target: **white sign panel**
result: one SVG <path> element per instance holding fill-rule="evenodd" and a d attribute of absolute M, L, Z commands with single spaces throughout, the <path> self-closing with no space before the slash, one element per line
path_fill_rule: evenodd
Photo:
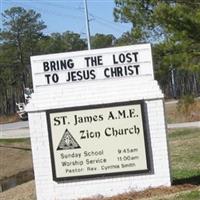
<path fill-rule="evenodd" d="M 143 112 L 143 101 L 136 102 L 126 102 L 98 105 L 70 108 L 55 110 L 51 110 L 47 112 L 47 117 L 49 133 L 50 146 L 53 172 L 53 177 L 54 181 L 85 178 L 92 177 L 101 177 L 107 175 L 114 175 L 126 173 L 146 173 L 150 171 L 148 148 Z"/>
<path fill-rule="evenodd" d="M 34 90 L 38 87 L 55 85 L 86 81 L 104 80 L 111 79 L 130 77 L 145 76 L 151 76 L 153 80 L 153 68 L 152 61 L 151 48 L 150 44 L 144 44 L 140 45 L 110 48 L 95 50 L 85 51 L 81 51 L 69 53 L 49 54 L 51 55 L 35 56 L 31 57 L 32 72 L 33 78 Z"/>

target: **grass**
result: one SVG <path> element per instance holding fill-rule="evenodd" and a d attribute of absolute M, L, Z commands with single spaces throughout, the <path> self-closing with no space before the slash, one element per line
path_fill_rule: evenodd
<path fill-rule="evenodd" d="M 8 144 L 21 143 L 25 143 L 29 144 L 30 143 L 30 139 L 28 138 L 20 138 L 16 139 L 0 139 L 0 144 Z"/>
<path fill-rule="evenodd" d="M 175 196 L 176 200 L 199 200 L 200 198 L 200 189 L 197 189 L 199 190 L 187 192 L 182 194 L 177 194 L 179 195 Z"/>
<path fill-rule="evenodd" d="M 184 191 L 180 193 L 169 195 L 165 197 L 161 197 L 151 198 L 151 200 L 200 200 L 200 188 L 196 188 L 198 189 L 195 189 L 191 191 Z"/>
<path fill-rule="evenodd" d="M 27 170 L 32 169 L 32 157 L 30 140 L 29 138 L 27 139 L 0 139 L 0 181 L 3 180 L 8 177 L 14 176 L 19 173 Z"/>
<path fill-rule="evenodd" d="M 200 185 L 200 129 L 180 129 L 169 133 L 169 139 L 170 151 L 171 159 L 172 173 L 173 181 L 176 183 L 180 183 L 181 181 L 185 181 L 189 180 L 194 181 L 198 181 Z M 195 176 L 196 178 L 198 180 L 195 180 Z"/>
<path fill-rule="evenodd" d="M 176 129 L 172 130 L 174 129 L 171 130 L 170 128 L 169 132 L 168 130 L 169 136 L 170 141 L 179 140 L 181 137 L 181 139 L 187 137 L 187 139 L 190 138 L 194 138 L 194 136 L 195 136 L 199 137 L 198 136 L 200 129 L 196 128 L 197 129 Z"/>

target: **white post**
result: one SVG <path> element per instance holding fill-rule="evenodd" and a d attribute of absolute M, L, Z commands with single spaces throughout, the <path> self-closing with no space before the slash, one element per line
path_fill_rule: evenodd
<path fill-rule="evenodd" d="M 84 0 L 85 10 L 86 25 L 87 31 L 87 36 L 88 46 L 88 50 L 92 49 L 91 48 L 90 39 L 90 29 L 89 25 L 88 12 L 87 4 L 87 0 Z"/>

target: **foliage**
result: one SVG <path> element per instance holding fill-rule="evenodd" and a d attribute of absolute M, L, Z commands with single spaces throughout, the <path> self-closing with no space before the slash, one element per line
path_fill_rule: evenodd
<path fill-rule="evenodd" d="M 91 37 L 91 43 L 92 49 L 104 48 L 113 46 L 115 41 L 115 37 L 113 35 L 109 34 L 108 35 L 100 34 L 97 33 L 97 34 Z"/>
<path fill-rule="evenodd" d="M 42 30 L 47 27 L 45 26 L 43 21 L 40 21 L 40 19 L 41 15 L 32 10 L 28 10 L 28 11 L 20 7 L 13 7 L 8 10 L 5 10 L 3 14 L 2 13 L 3 19 L 3 27 L 4 27 L 0 34 L 2 42 L 6 45 L 7 45 L 8 51 L 4 56 L 5 57 L 10 58 L 10 55 L 13 59 L 13 62 L 15 62 L 11 64 L 17 64 L 21 66 L 22 70 L 22 71 L 26 72 L 25 66 L 29 64 L 29 57 L 34 54 L 36 46 L 38 39 L 42 37 Z M 13 50 L 9 51 L 11 49 Z"/>
<path fill-rule="evenodd" d="M 137 43 L 137 41 L 134 37 L 134 35 L 132 35 L 132 32 L 126 32 L 122 34 L 122 36 L 116 39 L 115 46 L 121 46 L 128 45 L 132 45 Z"/>
<path fill-rule="evenodd" d="M 177 106 L 177 110 L 183 114 L 184 115 L 189 115 L 189 111 L 190 112 L 192 107 L 194 106 L 195 102 L 194 96 L 190 95 L 184 95 L 186 96 L 182 96 L 179 100 Z"/>
<path fill-rule="evenodd" d="M 131 22 L 133 26 L 131 32 L 128 34 L 138 42 L 154 42 L 153 48 L 154 52 L 155 67 L 156 77 L 159 81 L 162 88 L 167 96 L 171 96 L 173 92 L 174 97 L 181 96 L 191 91 L 197 95 L 200 93 L 199 84 L 200 86 L 200 10 L 199 0 L 193 0 L 189 1 L 183 0 L 172 0 L 168 1 L 156 0 L 144 0 L 140 1 L 122 0 L 115 0 L 116 8 L 115 6 L 114 12 L 115 20 L 123 22 Z M 174 73 L 174 80 L 172 80 L 172 70 Z"/>
<path fill-rule="evenodd" d="M 186 1 L 184 0 L 172 0 L 168 1 L 158 0 L 144 0 L 140 1 L 122 0 L 115 0 L 116 8 L 115 6 L 114 12 L 115 20 L 123 22 L 131 22 L 133 26 L 132 32 L 136 39 L 144 41 L 151 39 L 155 35 L 157 40 L 162 38 L 157 37 L 167 34 L 169 38 L 169 36 L 175 35 L 179 37 L 182 36 L 190 38 L 195 40 L 199 40 L 199 11 L 200 7 L 199 0 Z"/>
<path fill-rule="evenodd" d="M 34 54 L 36 50 L 37 42 L 42 36 L 42 30 L 46 27 L 43 21 L 40 20 L 41 15 L 33 10 L 26 10 L 20 7 L 13 7 L 5 11 L 2 15 L 3 28 L 0 32 L 0 85 L 1 89 L 0 104 L 0 113 L 9 113 L 15 111 L 15 102 L 23 98 L 23 87 L 31 86 L 30 71 L 30 56 Z"/>
<path fill-rule="evenodd" d="M 133 25 L 132 34 L 135 39 L 139 41 L 144 41 L 148 36 L 149 38 L 150 32 L 148 31 L 152 30 L 154 25 L 152 19 L 153 14 L 152 12 L 156 6 L 156 2 L 147 0 L 140 1 L 120 0 L 115 0 L 116 6 L 114 10 L 114 14 L 115 18 L 116 21 L 127 22 L 131 22 Z"/>
<path fill-rule="evenodd" d="M 42 39 L 38 41 L 38 54 L 57 53 L 62 52 L 66 52 L 73 51 L 82 50 L 86 49 L 87 46 L 85 40 L 81 39 L 79 34 L 68 31 L 67 31 L 63 33 L 52 33 L 50 36 L 46 36 L 42 38 Z"/>

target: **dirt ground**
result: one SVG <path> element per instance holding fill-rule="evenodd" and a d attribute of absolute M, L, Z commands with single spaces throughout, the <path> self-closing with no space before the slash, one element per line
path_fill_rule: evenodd
<path fill-rule="evenodd" d="M 100 196 L 89 198 L 81 199 L 84 200 L 134 200 L 155 200 L 159 199 L 159 200 L 163 199 L 167 199 L 169 198 L 170 200 L 174 199 L 174 197 L 182 192 L 187 192 L 196 190 L 200 190 L 200 189 L 199 185 L 198 187 L 193 185 L 185 184 L 186 185 L 181 185 L 169 187 L 166 187 L 154 188 L 139 192 L 132 192 L 121 195 L 119 195 L 112 197 L 105 198 L 101 196 Z M 0 193 L 0 199 L 3 200 L 36 200 L 35 184 L 34 181 L 31 181 L 6 191 L 2 193 Z"/>
<path fill-rule="evenodd" d="M 20 121 L 20 119 L 18 115 L 17 114 L 14 114 L 6 116 L 4 115 L 5 116 L 0 116 L 0 124 L 6 123 L 10 123 Z"/>
<path fill-rule="evenodd" d="M 6 191 L 2 193 L 0 193 L 0 199 L 3 200 L 36 200 L 35 184 L 34 181 L 29 181 L 31 182 L 28 182 L 24 184 L 20 185 L 16 187 Z"/>
<path fill-rule="evenodd" d="M 2 180 L 13 175 L 15 175 L 26 170 L 31 169 L 33 168 L 32 161 L 32 157 L 30 141 L 26 139 L 27 140 L 20 140 L 20 143 L 18 140 L 14 141 L 9 140 L 3 141 L 0 142 L 0 180 Z"/>
<path fill-rule="evenodd" d="M 167 122 L 170 123 L 178 123 L 187 122 L 200 121 L 200 100 L 196 100 L 195 103 L 192 104 L 187 107 L 187 109 L 182 107 L 183 108 L 179 110 L 178 105 L 177 103 L 167 104 L 165 104 L 165 109 Z"/>

